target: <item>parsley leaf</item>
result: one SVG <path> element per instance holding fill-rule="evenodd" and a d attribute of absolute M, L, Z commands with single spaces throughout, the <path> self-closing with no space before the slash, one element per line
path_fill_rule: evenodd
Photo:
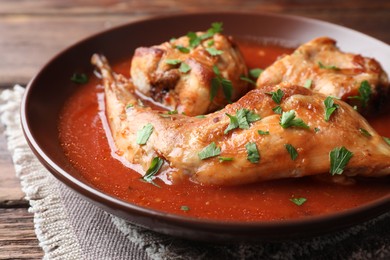
<path fill-rule="evenodd" d="M 324 104 L 326 109 L 325 112 L 325 116 L 324 118 L 326 122 L 328 122 L 330 118 L 330 117 L 335 111 L 339 106 L 336 104 L 334 104 L 334 100 L 329 96 L 325 99 Z"/>
<path fill-rule="evenodd" d="M 210 98 L 211 102 L 215 97 L 217 94 L 219 87 L 222 86 L 222 89 L 225 97 L 228 102 L 231 103 L 231 99 L 233 94 L 233 87 L 231 81 L 222 77 L 220 72 L 217 66 L 215 65 L 214 64 L 213 69 L 213 70 L 216 76 L 215 78 L 212 78 L 211 85 Z"/>
<path fill-rule="evenodd" d="M 147 123 L 142 129 L 137 132 L 137 138 L 136 140 L 137 144 L 143 145 L 146 144 L 146 143 L 151 135 L 154 129 L 153 125 L 151 123 Z"/>
<path fill-rule="evenodd" d="M 300 198 L 292 198 L 289 200 L 298 206 L 300 206 L 304 204 L 307 200 L 307 199 L 302 197 Z"/>
<path fill-rule="evenodd" d="M 208 47 L 210 48 L 206 48 L 206 51 L 212 56 L 217 56 L 223 54 L 223 51 L 217 49 L 213 47 Z"/>
<path fill-rule="evenodd" d="M 251 79 L 245 76 L 240 76 L 240 80 L 246 81 L 247 82 L 255 86 L 256 86 L 256 82 L 255 82 Z"/>
<path fill-rule="evenodd" d="M 258 130 L 258 134 L 261 135 L 269 135 L 270 134 L 269 131 Z"/>
<path fill-rule="evenodd" d="M 183 211 L 188 211 L 191 209 L 187 206 L 183 205 L 183 207 L 182 205 L 180 209 Z"/>
<path fill-rule="evenodd" d="M 211 26 L 212 27 L 208 29 L 206 33 L 202 34 L 199 35 L 194 32 L 189 32 L 188 31 L 187 36 L 189 39 L 189 44 L 191 48 L 194 48 L 198 46 L 202 41 L 212 37 L 213 36 L 217 33 L 222 32 L 223 28 L 223 23 L 212 23 Z M 214 41 L 212 41 L 212 43 L 209 42 L 208 46 L 212 46 L 214 43 Z"/>
<path fill-rule="evenodd" d="M 298 153 L 295 147 L 290 144 L 285 144 L 285 147 L 288 152 L 289 153 L 292 160 L 296 160 L 297 156 L 298 158 Z"/>
<path fill-rule="evenodd" d="M 331 151 L 329 155 L 330 159 L 330 173 L 333 175 L 337 174 L 339 175 L 343 173 L 344 169 L 353 155 L 353 153 L 348 150 L 344 147 L 337 147 Z"/>
<path fill-rule="evenodd" d="M 181 52 L 184 53 L 189 53 L 190 51 L 190 49 L 179 45 L 177 45 L 176 48 L 177 49 Z"/>
<path fill-rule="evenodd" d="M 257 148 L 256 143 L 252 142 L 248 142 L 245 146 L 245 147 L 247 151 L 247 160 L 251 162 L 252 163 L 258 163 L 260 160 L 260 155 Z"/>
<path fill-rule="evenodd" d="M 221 150 L 220 148 L 216 146 L 215 142 L 212 142 L 207 146 L 200 152 L 198 154 L 199 158 L 202 160 L 212 157 L 218 156 L 221 152 Z"/>
<path fill-rule="evenodd" d="M 153 182 L 154 177 L 160 169 L 164 161 L 162 158 L 158 157 L 154 157 L 152 160 L 150 165 L 144 176 L 142 178 L 143 181 L 150 183 L 158 187 L 161 187 L 159 186 Z"/>
<path fill-rule="evenodd" d="M 199 38 L 197 34 L 194 32 L 189 32 L 188 31 L 187 36 L 189 39 L 189 43 L 190 47 L 194 48 L 194 47 L 198 46 L 201 42 L 201 38 Z"/>
<path fill-rule="evenodd" d="M 383 137 L 384 141 L 389 145 L 390 145 L 390 138 L 386 137 Z"/>
<path fill-rule="evenodd" d="M 74 73 L 70 79 L 73 82 L 77 84 L 84 84 L 88 83 L 89 79 L 87 75 L 83 73 Z"/>
<path fill-rule="evenodd" d="M 318 64 L 321 69 L 326 69 L 335 70 L 339 70 L 339 68 L 333 65 L 328 65 L 328 66 L 321 63 L 323 62 L 319 61 Z"/>
<path fill-rule="evenodd" d="M 226 134 L 230 131 L 237 128 L 244 129 L 248 129 L 250 123 L 257 121 L 261 119 L 259 115 L 250 110 L 243 108 L 236 111 L 236 116 L 232 116 L 232 115 L 226 113 L 226 115 L 230 118 L 230 122 L 228 126 L 225 130 L 224 133 Z"/>
<path fill-rule="evenodd" d="M 314 130 L 316 133 L 320 131 L 321 130 L 317 127 L 315 127 Z"/>
<path fill-rule="evenodd" d="M 169 59 L 165 60 L 165 63 L 171 65 L 177 65 L 181 63 L 181 60 L 175 59 Z"/>
<path fill-rule="evenodd" d="M 311 79 L 307 79 L 305 82 L 304 87 L 308 89 L 310 89 L 312 85 L 312 80 Z"/>
<path fill-rule="evenodd" d="M 359 132 L 363 135 L 367 137 L 371 137 L 372 136 L 367 130 L 363 128 L 359 128 Z"/>
<path fill-rule="evenodd" d="M 291 110 L 287 112 L 283 112 L 281 117 L 280 124 L 283 128 L 295 127 L 306 128 L 304 129 L 309 129 L 309 127 L 303 120 L 299 118 L 294 118 L 296 117 L 295 112 L 294 110 Z"/>
<path fill-rule="evenodd" d="M 232 157 L 225 157 L 219 156 L 218 158 L 220 162 L 229 161 L 233 161 L 234 158 Z"/>
<path fill-rule="evenodd" d="M 279 89 L 275 92 L 269 92 L 265 94 L 271 95 L 271 97 L 276 104 L 280 104 L 281 102 L 282 97 L 284 96 L 284 92 L 280 89 Z"/>
<path fill-rule="evenodd" d="M 282 114 L 283 110 L 282 110 L 281 106 L 277 105 L 279 106 L 277 106 L 271 109 L 275 112 L 274 113 L 278 114 Z"/>
<path fill-rule="evenodd" d="M 257 79 L 263 71 L 263 70 L 259 68 L 256 68 L 249 70 L 249 75 L 255 79 Z"/>
<path fill-rule="evenodd" d="M 370 99 L 371 93 L 372 95 L 372 90 L 370 85 L 367 80 L 363 80 L 365 81 L 362 81 L 358 90 L 360 95 L 358 96 L 351 96 L 347 98 L 352 99 L 356 99 L 360 101 L 363 108 L 367 106 Z"/>
<path fill-rule="evenodd" d="M 183 73 L 186 73 L 190 71 L 191 69 L 191 67 L 186 63 L 182 62 L 179 68 L 179 71 Z"/>
<path fill-rule="evenodd" d="M 206 116 L 204 115 L 198 115 L 194 117 L 198 118 L 206 118 Z"/>

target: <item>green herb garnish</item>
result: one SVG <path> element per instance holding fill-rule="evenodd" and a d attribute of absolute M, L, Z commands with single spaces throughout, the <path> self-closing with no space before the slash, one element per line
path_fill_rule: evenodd
<path fill-rule="evenodd" d="M 206 116 L 204 115 L 198 115 L 194 117 L 198 118 L 206 118 Z"/>
<path fill-rule="evenodd" d="M 250 70 L 249 71 L 249 75 L 255 79 L 256 79 L 260 76 L 263 71 L 263 70 L 259 68 L 255 68 Z"/>
<path fill-rule="evenodd" d="M 323 63 L 319 61 L 318 64 L 321 69 L 326 69 L 335 70 L 339 70 L 339 68 L 333 65 L 328 66 L 323 64 L 321 64 Z"/>
<path fill-rule="evenodd" d="M 258 130 L 258 134 L 261 135 L 269 135 L 270 134 L 269 131 Z"/>
<path fill-rule="evenodd" d="M 200 152 L 198 154 L 199 158 L 202 160 L 212 157 L 214 157 L 220 155 L 221 151 L 221 149 L 220 148 L 216 146 L 215 142 L 212 142 L 207 146 Z"/>
<path fill-rule="evenodd" d="M 307 200 L 307 199 L 302 197 L 300 198 L 292 198 L 289 200 L 298 206 L 300 206 L 304 204 Z"/>
<path fill-rule="evenodd" d="M 279 89 L 275 92 L 269 92 L 265 93 L 272 96 L 271 97 L 276 104 L 280 104 L 283 96 L 284 96 L 284 92 L 280 89 Z"/>
<path fill-rule="evenodd" d="M 208 29 L 206 33 L 202 34 L 199 35 L 194 32 L 191 32 L 187 33 L 187 37 L 189 37 L 189 43 L 191 48 L 194 48 L 198 46 L 202 41 L 210 38 L 216 34 L 217 33 L 219 33 L 223 31 L 223 23 L 216 22 L 211 24 L 211 28 Z M 208 44 L 208 46 L 212 46 L 214 44 L 214 40 L 210 45 L 211 40 Z"/>
<path fill-rule="evenodd" d="M 317 127 L 315 127 L 314 130 L 316 133 L 320 131 L 321 130 Z"/>
<path fill-rule="evenodd" d="M 191 209 L 187 206 L 183 205 L 183 207 L 182 205 L 180 209 L 183 211 L 188 211 Z"/>
<path fill-rule="evenodd" d="M 177 45 L 176 48 L 177 49 L 181 52 L 184 53 L 189 53 L 190 51 L 190 49 L 179 45 Z"/>
<path fill-rule="evenodd" d="M 335 104 L 333 99 L 331 99 L 333 98 L 329 96 L 325 99 L 324 103 L 325 107 L 325 114 L 324 118 L 326 122 L 328 122 L 330 118 L 330 117 L 335 111 L 339 106 L 336 104 Z"/>
<path fill-rule="evenodd" d="M 390 138 L 386 137 L 383 137 L 384 141 L 389 145 L 390 145 Z"/>
<path fill-rule="evenodd" d="M 229 161 L 233 161 L 234 158 L 232 157 L 225 157 L 219 156 L 218 158 L 220 162 Z"/>
<path fill-rule="evenodd" d="M 146 143 L 151 135 L 154 129 L 153 125 L 151 123 L 147 123 L 142 129 L 137 132 L 137 138 L 136 140 L 137 144 L 143 145 L 146 144 Z"/>
<path fill-rule="evenodd" d="M 247 151 L 247 160 L 251 162 L 252 163 L 258 163 L 260 160 L 260 155 L 257 148 L 256 143 L 252 142 L 248 142 L 245 146 L 245 147 Z"/>
<path fill-rule="evenodd" d="M 256 86 L 256 82 L 255 82 L 251 79 L 245 76 L 240 76 L 240 80 L 246 81 L 247 82 L 255 86 Z"/>
<path fill-rule="evenodd" d="M 165 60 L 165 63 L 171 65 L 177 65 L 181 63 L 181 60 L 175 59 L 169 59 Z"/>
<path fill-rule="evenodd" d="M 223 54 L 223 51 L 217 49 L 213 47 L 208 47 L 210 48 L 206 48 L 206 51 L 212 56 L 217 56 Z"/>
<path fill-rule="evenodd" d="M 158 157 L 154 157 L 152 160 L 150 165 L 144 176 L 142 178 L 143 181 L 150 183 L 158 187 L 161 187 L 154 183 L 153 181 L 155 174 L 157 174 L 161 167 L 164 161 L 162 158 Z"/>
<path fill-rule="evenodd" d="M 275 112 L 274 113 L 278 114 L 282 114 L 283 110 L 282 110 L 281 106 L 277 105 L 279 106 L 277 106 L 271 109 Z"/>
<path fill-rule="evenodd" d="M 183 73 L 186 73 L 190 71 L 191 69 L 191 67 L 186 63 L 182 62 L 179 68 L 179 71 Z"/>
<path fill-rule="evenodd" d="M 310 89 L 312 84 L 312 80 L 311 79 L 307 79 L 305 82 L 304 87 L 308 89 Z"/>
<path fill-rule="evenodd" d="M 83 73 L 74 73 L 70 79 L 73 82 L 77 84 L 84 84 L 88 83 L 89 79 L 87 75 Z"/>
<path fill-rule="evenodd" d="M 296 117 L 295 112 L 294 110 L 291 110 L 287 112 L 283 112 L 281 117 L 280 124 L 283 128 L 296 127 L 302 128 L 309 129 L 309 127 L 303 120 L 299 118 L 294 118 Z"/>
<path fill-rule="evenodd" d="M 259 115 L 250 110 L 243 108 L 238 110 L 237 109 L 236 116 L 231 115 L 226 113 L 226 115 L 230 118 L 230 122 L 228 126 L 225 130 L 224 133 L 226 134 L 230 131 L 237 128 L 245 129 L 249 129 L 249 124 L 259 120 L 261 119 Z"/>
<path fill-rule="evenodd" d="M 329 155 L 330 159 L 330 173 L 333 175 L 337 174 L 339 175 L 343 173 L 344 169 L 353 155 L 353 153 L 348 150 L 344 147 L 337 147 L 331 151 Z"/>
<path fill-rule="evenodd" d="M 363 80 L 365 81 L 362 81 L 358 90 L 360 95 L 358 96 L 351 96 L 347 98 L 352 99 L 356 99 L 360 101 L 363 108 L 367 106 L 370 99 L 371 93 L 372 95 L 372 90 L 370 85 L 367 80 Z"/>
<path fill-rule="evenodd" d="M 217 66 L 215 65 L 214 64 L 213 69 L 213 70 L 216 76 L 215 78 L 212 78 L 211 85 L 210 98 L 211 102 L 215 97 L 221 85 L 225 97 L 228 102 L 231 103 L 231 99 L 233 94 L 233 87 L 231 81 L 222 77 L 220 72 Z"/>
<path fill-rule="evenodd" d="M 290 144 L 285 144 L 285 147 L 288 152 L 289 153 L 292 160 L 296 160 L 297 156 L 298 158 L 298 153 L 295 147 Z"/>
<path fill-rule="evenodd" d="M 363 128 L 359 128 L 359 132 L 363 135 L 367 137 L 371 137 L 372 136 L 367 130 Z"/>

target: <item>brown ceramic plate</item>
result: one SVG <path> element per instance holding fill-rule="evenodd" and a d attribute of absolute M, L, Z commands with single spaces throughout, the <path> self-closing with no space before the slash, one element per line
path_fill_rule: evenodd
<path fill-rule="evenodd" d="M 86 182 L 72 166 L 64 154 L 59 142 L 57 124 L 59 114 L 64 102 L 76 90 L 69 83 L 69 79 L 74 71 L 91 71 L 90 58 L 92 54 L 98 52 L 103 53 L 112 61 L 131 56 L 136 47 L 153 45 L 169 39 L 173 36 L 184 35 L 190 30 L 195 31 L 207 28 L 212 22 L 219 21 L 224 23 L 225 33 L 240 37 L 248 37 L 273 39 L 295 45 L 305 42 L 320 36 L 328 36 L 336 39 L 342 49 L 376 58 L 382 65 L 386 71 L 390 72 L 390 47 L 386 44 L 363 34 L 346 28 L 324 22 L 297 17 L 269 14 L 227 13 L 204 13 L 155 18 L 128 24 L 97 34 L 78 43 L 61 52 L 48 63 L 28 85 L 21 109 L 23 130 L 31 148 L 42 163 L 54 176 L 88 200 L 109 212 L 137 224 L 158 232 L 193 239 L 215 241 L 250 240 L 259 239 L 282 239 L 294 237 L 310 236 L 341 229 L 362 222 L 390 210 L 390 195 L 384 197 L 371 203 L 335 214 L 296 220 L 248 223 L 222 222 L 190 218 L 156 211 L 125 202 L 101 192 Z"/>

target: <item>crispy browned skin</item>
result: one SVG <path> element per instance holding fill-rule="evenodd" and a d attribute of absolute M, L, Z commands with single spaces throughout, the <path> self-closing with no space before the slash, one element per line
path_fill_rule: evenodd
<path fill-rule="evenodd" d="M 174 184 L 184 178 L 188 178 L 197 183 L 208 185 L 234 185 L 274 179 L 298 177 L 328 173 L 330 168 L 329 153 L 333 148 L 344 146 L 354 154 L 342 175 L 348 176 L 358 175 L 376 177 L 390 174 L 390 147 L 351 106 L 341 101 L 334 100 L 339 107 L 327 123 L 324 119 L 325 110 L 324 103 L 326 96 L 301 87 L 285 83 L 253 90 L 248 93 L 238 101 L 217 112 L 209 114 L 204 118 L 191 117 L 179 114 L 162 117 L 160 112 L 147 107 L 139 106 L 135 97 L 133 84 L 122 77 L 112 74 L 104 58 L 94 55 L 93 61 L 102 71 L 106 97 L 106 111 L 114 140 L 119 153 L 132 163 L 141 164 L 144 170 L 148 168 L 153 157 L 158 156 L 166 160 L 162 172 L 167 174 Z M 284 111 L 295 110 L 297 118 L 301 118 L 311 129 L 302 129 L 293 127 L 285 129 L 280 126 L 280 115 L 274 113 L 272 109 L 276 106 L 270 95 L 265 93 L 281 89 L 285 93 L 280 105 Z M 224 132 L 230 121 L 226 113 L 233 115 L 241 108 L 249 109 L 260 115 L 262 119 L 251 124 L 249 129 L 235 129 L 226 134 Z M 220 162 L 218 157 L 201 160 L 197 154 L 212 142 L 221 148 L 221 157 L 234 157 L 233 161 Z M 154 130 L 145 146 L 136 143 L 136 133 L 148 123 L 153 124 Z M 257 164 L 248 161 L 245 145 L 249 142 L 255 142 L 262 158 Z M 286 144 L 292 144 L 299 153 L 297 160 L 292 160 L 285 147 Z M 372 136 L 365 136 L 360 132 L 360 128 L 367 130 Z M 258 130 L 269 131 L 269 135 L 259 135 Z M 316 127 L 320 131 L 313 131 Z"/>
<path fill-rule="evenodd" d="M 297 48 L 291 55 L 287 55 L 274 63 L 261 74 L 257 81 L 257 87 L 261 88 L 265 86 L 274 85 L 284 82 L 288 82 L 294 85 L 304 86 L 307 80 L 312 80 L 310 88 L 314 91 L 319 92 L 325 95 L 337 97 L 353 105 L 357 105 L 360 111 L 367 110 L 371 110 L 387 97 L 389 90 L 389 83 L 387 75 L 376 60 L 356 54 L 342 52 L 336 45 L 336 40 L 324 37 L 315 39 Z M 361 104 L 355 99 L 349 99 L 349 97 L 360 95 L 358 90 L 362 81 L 368 81 L 372 90 L 371 100 L 368 107 L 361 107 Z M 329 68 L 321 68 L 320 63 L 325 66 Z"/>
<path fill-rule="evenodd" d="M 171 110 L 177 110 L 191 116 L 205 114 L 224 107 L 228 102 L 223 93 L 221 88 L 216 96 L 211 102 L 210 95 L 212 78 L 214 78 L 213 66 L 217 66 L 223 77 L 231 81 L 233 86 L 232 102 L 236 100 L 248 91 L 248 85 L 244 81 L 240 80 L 240 76 L 247 74 L 247 69 L 242 56 L 237 46 L 232 42 L 231 38 L 216 33 L 214 36 L 204 41 L 195 48 L 189 48 L 189 38 L 184 36 L 172 41 L 163 43 L 161 45 L 149 47 L 141 47 L 136 49 L 131 66 L 131 77 L 138 91 L 156 101 Z M 168 64 L 169 60 L 179 60 L 190 67 L 190 71 L 186 72 L 180 72 L 180 64 L 174 65 Z M 213 56 L 206 50 L 213 41 L 212 47 L 222 52 L 222 54 Z M 183 53 L 176 46 L 188 47 L 189 53 Z"/>

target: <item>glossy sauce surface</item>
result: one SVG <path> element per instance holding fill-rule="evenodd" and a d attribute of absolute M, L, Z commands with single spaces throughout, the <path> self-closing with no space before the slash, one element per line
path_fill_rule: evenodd
<path fill-rule="evenodd" d="M 104 91 L 99 79 L 92 77 L 88 84 L 82 86 L 68 101 L 65 105 L 59 121 L 59 137 L 64 150 L 70 161 L 88 183 L 99 190 L 128 202 L 142 206 L 166 212 L 200 218 L 228 221 L 263 221 L 292 219 L 332 213 L 351 208 L 364 204 L 387 195 L 390 191 L 389 178 L 379 180 L 371 179 L 358 179 L 355 185 L 343 186 L 316 180 L 312 178 L 288 179 L 235 187 L 206 187 L 188 182 L 177 185 L 166 185 L 157 179 L 160 188 L 140 181 L 141 174 L 134 171 L 125 166 L 113 156 L 104 127 L 104 108 L 102 107 Z M 272 63 L 279 56 L 293 51 L 282 47 L 241 41 L 239 45 L 249 68 L 259 67 L 264 68 Z M 370 120 L 379 133 L 384 136 L 390 136 L 390 117 L 385 114 L 380 117 Z M 130 57 L 127 61 L 115 64 L 114 71 L 129 76 Z M 299 206 L 291 202 L 291 198 L 306 198 L 307 200 L 303 205 Z"/>

